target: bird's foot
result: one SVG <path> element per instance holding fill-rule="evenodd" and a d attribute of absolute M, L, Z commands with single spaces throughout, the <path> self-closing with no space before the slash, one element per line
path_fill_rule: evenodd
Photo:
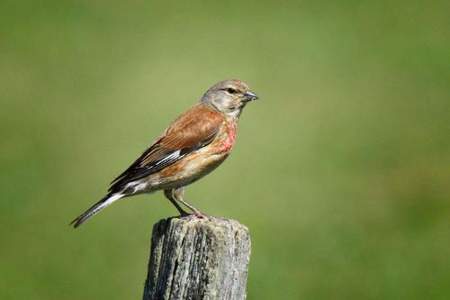
<path fill-rule="evenodd" d="M 207 217 L 207 215 L 197 210 L 193 212 L 193 215 L 198 218 L 201 219 L 206 219 Z"/>
<path fill-rule="evenodd" d="M 187 213 L 187 212 L 180 213 L 180 218 L 191 218 L 206 219 L 207 217 L 207 215 L 197 210 L 191 213 Z"/>

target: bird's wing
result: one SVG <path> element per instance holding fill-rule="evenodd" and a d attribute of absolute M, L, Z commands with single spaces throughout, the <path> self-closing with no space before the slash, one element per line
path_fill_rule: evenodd
<path fill-rule="evenodd" d="M 155 173 L 171 165 L 192 152 L 197 150 L 211 143 L 219 131 L 224 119 L 222 114 L 203 104 L 198 104 L 177 118 L 159 139 L 146 150 L 132 165 L 116 178 L 112 182 L 108 192 L 112 193 L 119 192 L 123 190 L 127 184 L 134 181 Z"/>

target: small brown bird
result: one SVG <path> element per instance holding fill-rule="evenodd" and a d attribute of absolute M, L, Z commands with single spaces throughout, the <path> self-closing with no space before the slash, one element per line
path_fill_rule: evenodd
<path fill-rule="evenodd" d="M 216 84 L 206 91 L 198 103 L 177 118 L 165 131 L 134 163 L 115 179 L 112 182 L 107 195 L 71 222 L 75 228 L 107 206 L 122 198 L 144 193 L 151 193 L 158 190 L 163 190 L 165 195 L 177 209 L 182 217 L 189 214 L 181 208 L 180 203 L 189 208 L 196 216 L 202 216 L 201 212 L 184 200 L 184 187 L 206 175 L 222 163 L 229 155 L 235 142 L 237 127 L 237 123 L 243 109 L 247 103 L 258 98 L 249 88 L 247 84 L 239 80 L 225 80 Z"/>

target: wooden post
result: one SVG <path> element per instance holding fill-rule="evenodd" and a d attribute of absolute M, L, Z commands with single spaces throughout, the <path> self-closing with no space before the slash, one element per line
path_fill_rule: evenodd
<path fill-rule="evenodd" d="M 143 300 L 180 300 L 185 299 L 198 300 L 202 299 L 213 300 L 242 300 L 246 298 L 246 285 L 250 252 L 250 236 L 247 228 L 236 221 L 212 217 L 200 218 L 190 216 L 181 218 L 172 218 L 161 220 L 154 225 L 152 234 L 150 260 L 148 266 L 148 274 L 145 286 Z"/>

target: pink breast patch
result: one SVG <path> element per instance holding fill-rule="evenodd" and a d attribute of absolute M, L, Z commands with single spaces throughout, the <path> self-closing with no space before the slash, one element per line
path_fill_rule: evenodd
<path fill-rule="evenodd" d="M 237 130 L 236 129 L 236 124 L 233 123 L 228 125 L 227 128 L 227 135 L 225 139 L 222 144 L 221 151 L 226 152 L 231 150 L 234 144 L 235 143 Z"/>

